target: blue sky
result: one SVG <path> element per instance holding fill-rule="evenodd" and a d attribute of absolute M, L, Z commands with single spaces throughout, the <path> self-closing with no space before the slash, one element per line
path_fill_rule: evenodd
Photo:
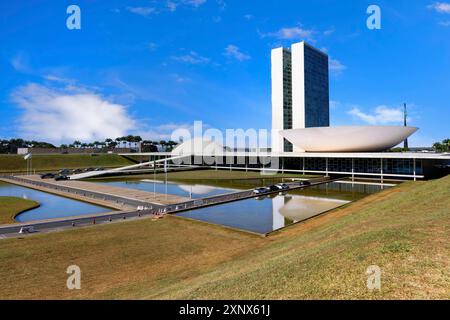
<path fill-rule="evenodd" d="M 382 124 L 401 124 L 401 106 L 404 101 L 409 105 L 410 124 L 421 128 L 411 139 L 412 145 L 426 145 L 449 137 L 450 103 L 450 3 L 429 1 L 334 1 L 330 0 L 300 1 L 175 0 L 167 1 L 3 1 L 0 5 L 0 138 L 21 137 L 57 142 L 70 142 L 77 138 L 87 141 L 126 134 L 139 134 L 148 139 L 168 138 L 173 129 L 192 126 L 194 120 L 202 120 L 207 126 L 221 129 L 232 128 L 271 128 L 270 83 L 270 49 L 304 40 L 327 52 L 330 58 L 331 125 Z M 366 9 L 371 3 L 381 7 L 382 30 L 369 30 L 366 26 Z M 66 26 L 67 6 L 77 4 L 81 10 L 81 30 L 69 30 Z"/>

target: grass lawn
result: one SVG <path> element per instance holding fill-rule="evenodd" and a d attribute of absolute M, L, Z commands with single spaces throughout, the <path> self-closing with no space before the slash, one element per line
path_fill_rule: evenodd
<path fill-rule="evenodd" d="M 171 217 L 156 221 L 146 219 L 15 239 L 0 239 L 0 298 L 135 298 L 158 299 L 163 298 L 266 299 L 387 298 L 437 298 L 448 299 L 450 295 L 450 243 L 447 238 L 450 233 L 450 176 L 430 182 L 408 182 L 365 198 L 324 215 L 290 227 L 267 238 L 263 238 L 210 225 Z M 80 265 L 82 272 L 82 290 L 69 291 L 65 287 L 67 277 L 66 268 L 72 264 Z M 381 292 L 366 289 L 366 268 L 371 265 L 377 265 L 382 269 Z"/>
<path fill-rule="evenodd" d="M 15 222 L 14 217 L 18 214 L 22 212 L 39 206 L 39 203 L 31 200 L 15 197 L 10 197 L 0 196 L 0 224 L 7 224 Z"/>
<path fill-rule="evenodd" d="M 57 155 L 34 155 L 32 161 L 33 170 L 40 171 L 47 171 L 58 170 L 63 168 L 72 169 L 76 168 L 99 167 L 116 167 L 134 164 L 133 162 L 118 155 L 114 154 L 100 154 L 96 155 L 84 154 L 59 154 Z M 0 155 L 0 172 L 26 172 L 26 162 L 23 158 L 23 156 L 17 155 Z"/>

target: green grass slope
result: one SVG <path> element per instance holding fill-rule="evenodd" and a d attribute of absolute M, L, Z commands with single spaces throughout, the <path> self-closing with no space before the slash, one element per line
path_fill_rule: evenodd
<path fill-rule="evenodd" d="M 14 218 L 17 214 L 35 207 L 39 206 L 39 203 L 31 200 L 15 197 L 10 197 L 0 196 L 0 224 L 7 224 L 15 222 Z"/>
<path fill-rule="evenodd" d="M 99 167 L 115 167 L 133 164 L 134 163 L 116 154 L 100 154 L 96 155 L 84 154 L 60 154 L 56 155 L 34 155 L 32 161 L 33 170 L 40 171 L 45 171 L 58 170 L 63 168 L 72 169 L 76 168 Z M 21 155 L 0 155 L 0 172 L 26 172 L 26 162 Z"/>
<path fill-rule="evenodd" d="M 293 227 L 275 237 L 273 243 L 239 259 L 231 261 L 204 275 L 163 288 L 156 292 L 148 292 L 145 298 L 172 298 L 195 299 L 200 298 L 231 299 L 341 299 L 392 298 L 396 299 L 425 298 L 450 299 L 450 176 L 439 180 L 427 182 L 408 182 L 401 186 L 367 198 L 338 210 L 333 213 Z M 381 291 L 369 291 L 366 286 L 367 277 L 366 270 L 371 264 L 381 267 Z"/>
<path fill-rule="evenodd" d="M 90 299 L 165 299 L 222 299 L 390 299 L 430 298 L 449 299 L 450 292 L 450 176 L 439 180 L 424 182 L 409 182 L 370 196 L 323 215 L 293 226 L 266 238 L 170 216 L 160 220 L 142 219 L 14 239 L 0 239 L 0 298 L 5 299 L 61 299 L 83 298 Z M 82 290 L 66 290 L 65 285 L 67 277 L 66 268 L 73 264 L 80 266 L 82 273 Z M 369 265 L 378 265 L 381 269 L 381 291 L 370 291 L 366 286 L 367 277 L 366 270 Z"/>

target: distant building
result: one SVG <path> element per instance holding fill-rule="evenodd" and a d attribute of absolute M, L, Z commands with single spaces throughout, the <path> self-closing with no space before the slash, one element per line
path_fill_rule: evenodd
<path fill-rule="evenodd" d="M 292 44 L 290 51 L 286 48 L 277 48 L 272 50 L 271 55 L 272 104 L 272 152 L 284 152 L 301 151 L 277 133 L 282 130 L 329 126 L 329 89 L 328 58 L 326 54 L 304 42 Z"/>

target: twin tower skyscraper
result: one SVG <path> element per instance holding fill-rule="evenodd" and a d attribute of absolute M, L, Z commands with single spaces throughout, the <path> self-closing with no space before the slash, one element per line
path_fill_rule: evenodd
<path fill-rule="evenodd" d="M 328 55 L 304 42 L 292 44 L 291 49 L 283 48 L 276 48 L 271 51 L 272 109 L 272 152 L 289 152 L 296 151 L 292 144 L 277 133 L 281 130 L 329 126 L 329 86 Z"/>

